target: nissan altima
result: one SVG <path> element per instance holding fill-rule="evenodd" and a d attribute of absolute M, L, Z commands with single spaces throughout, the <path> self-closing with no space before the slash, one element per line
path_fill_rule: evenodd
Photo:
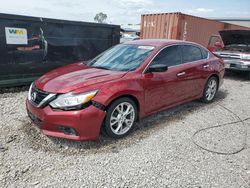
<path fill-rule="evenodd" d="M 223 61 L 215 56 L 203 47 L 195 43 L 173 40 L 154 39 L 150 40 L 137 40 L 117 45 L 109 49 L 88 62 L 79 62 L 59 68 L 47 73 L 31 84 L 28 96 L 26 103 L 28 115 L 32 121 L 45 135 L 75 140 L 94 140 L 98 139 L 101 129 L 109 136 L 113 138 L 120 138 L 126 136 L 137 121 L 144 117 L 171 107 L 197 99 L 201 99 L 204 103 L 208 103 L 212 102 L 216 95 L 218 89 L 223 82 L 224 71 L 224 65 Z"/>

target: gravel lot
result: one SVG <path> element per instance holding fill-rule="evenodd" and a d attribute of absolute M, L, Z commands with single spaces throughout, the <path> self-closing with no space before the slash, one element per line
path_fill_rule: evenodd
<path fill-rule="evenodd" d="M 98 142 L 77 142 L 45 137 L 35 127 L 31 125 L 25 111 L 25 99 L 27 95 L 27 88 L 5 90 L 0 96 L 0 187 L 86 187 L 204 187 L 238 187 L 250 187 L 250 86 L 250 82 L 236 75 L 230 75 L 225 78 L 224 83 L 214 103 L 208 105 L 195 101 L 160 113 L 147 118 L 138 124 L 129 136 L 120 140 L 112 140 L 102 136 Z M 206 150 L 227 153 L 233 153 L 240 150 L 237 154 L 227 155 L 217 154 Z M 231 122 L 239 122 L 209 129 L 203 129 Z M 205 130 L 197 132 L 200 128 Z"/>

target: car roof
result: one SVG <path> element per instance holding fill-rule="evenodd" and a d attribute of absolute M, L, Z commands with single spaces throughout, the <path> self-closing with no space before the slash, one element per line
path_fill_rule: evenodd
<path fill-rule="evenodd" d="M 135 40 L 123 43 L 126 44 L 130 44 L 141 45 L 152 46 L 159 47 L 168 45 L 173 44 L 192 44 L 200 46 L 199 44 L 191 42 L 179 40 L 162 39 L 143 39 L 139 40 Z"/>

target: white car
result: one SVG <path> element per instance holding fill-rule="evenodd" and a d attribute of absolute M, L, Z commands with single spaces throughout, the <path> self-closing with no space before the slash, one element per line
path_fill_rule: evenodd
<path fill-rule="evenodd" d="M 225 67 L 227 69 L 238 71 L 243 71 L 247 73 L 249 81 L 250 79 L 250 30 L 224 30 L 219 32 L 221 37 L 224 44 L 214 52 L 213 53 L 220 57 L 224 59 Z"/>

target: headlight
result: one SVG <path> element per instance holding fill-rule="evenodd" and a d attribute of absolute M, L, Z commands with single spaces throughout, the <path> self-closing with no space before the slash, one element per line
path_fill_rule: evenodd
<path fill-rule="evenodd" d="M 250 60 L 250 55 L 248 55 L 242 54 L 241 57 L 241 59 Z"/>
<path fill-rule="evenodd" d="M 58 96 L 54 101 L 50 102 L 50 106 L 51 106 L 54 108 L 64 109 L 65 110 L 80 109 L 86 104 L 91 101 L 92 98 L 96 95 L 98 91 L 97 90 L 93 91 L 79 94 L 68 93 L 64 94 Z"/>

